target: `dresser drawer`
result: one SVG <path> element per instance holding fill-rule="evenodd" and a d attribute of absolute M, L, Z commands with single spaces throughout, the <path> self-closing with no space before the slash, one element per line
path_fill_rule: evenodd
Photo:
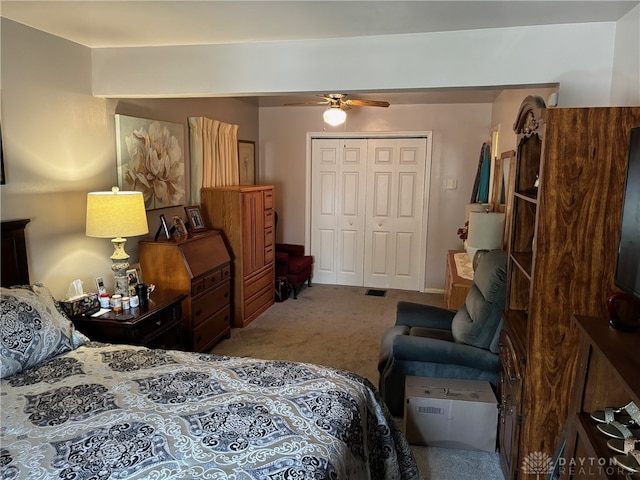
<path fill-rule="evenodd" d="M 201 293 L 205 290 L 204 279 L 202 278 L 197 278 L 199 279 L 194 279 L 191 284 L 191 296 L 195 296 Z"/>
<path fill-rule="evenodd" d="M 265 228 L 269 228 L 274 226 L 274 219 L 273 210 L 269 209 L 271 210 L 265 210 L 264 215 L 264 226 Z"/>
<path fill-rule="evenodd" d="M 274 288 L 274 282 L 273 269 L 269 267 L 268 269 L 257 275 L 251 278 L 245 280 L 245 293 L 244 298 L 249 299 L 267 286 Z"/>
<path fill-rule="evenodd" d="M 209 318 L 208 318 L 194 329 L 193 334 L 193 351 L 201 351 L 210 342 L 220 334 L 230 327 L 230 307 L 227 306 Z"/>
<path fill-rule="evenodd" d="M 259 292 L 254 296 L 245 301 L 245 318 L 250 316 L 268 304 L 272 304 L 274 301 L 274 286 L 270 281 L 269 285 Z"/>
<path fill-rule="evenodd" d="M 273 246 L 268 246 L 270 247 L 265 247 L 265 264 L 268 264 L 273 262 L 274 258 L 274 250 Z"/>
<path fill-rule="evenodd" d="M 229 282 L 225 282 L 225 283 L 193 300 L 192 309 L 192 313 L 193 325 L 196 326 L 201 323 L 215 312 L 224 306 L 229 304 L 230 296 L 230 286 Z"/>
<path fill-rule="evenodd" d="M 264 208 L 267 209 L 272 209 L 273 207 L 273 199 L 274 199 L 272 190 L 265 190 L 263 194 L 264 204 Z"/>
<path fill-rule="evenodd" d="M 265 229 L 264 243 L 265 247 L 271 246 L 273 245 L 274 233 L 274 229 L 273 227 L 269 227 Z"/>

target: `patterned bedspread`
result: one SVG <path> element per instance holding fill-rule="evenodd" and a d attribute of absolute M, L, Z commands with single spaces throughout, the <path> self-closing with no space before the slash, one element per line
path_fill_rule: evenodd
<path fill-rule="evenodd" d="M 258 360 L 174 351 L 150 350 L 140 347 L 90 343 L 2 380 L 0 394 L 2 421 L 0 432 L 1 459 L 0 472 L 3 479 L 226 479 L 237 480 L 274 479 L 419 479 L 419 474 L 407 442 L 397 428 L 370 382 L 354 374 L 310 364 Z"/>

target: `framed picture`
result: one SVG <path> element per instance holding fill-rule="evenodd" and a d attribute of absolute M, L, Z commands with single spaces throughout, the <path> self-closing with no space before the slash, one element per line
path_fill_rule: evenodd
<path fill-rule="evenodd" d="M 256 185 L 255 145 L 255 142 L 252 141 L 238 140 L 238 150 L 239 170 L 240 176 L 239 181 L 240 185 Z"/>
<path fill-rule="evenodd" d="M 188 220 L 191 229 L 195 232 L 203 230 L 206 230 L 206 226 L 203 220 L 201 212 L 200 207 L 196 205 L 197 206 L 186 206 L 184 207 Z"/>
<path fill-rule="evenodd" d="M 172 232 L 171 232 L 167 223 L 166 218 L 164 214 L 160 214 L 160 227 L 164 233 L 168 241 L 172 238 Z M 156 237 L 158 237 L 160 233 L 160 229 L 156 235 Z"/>
<path fill-rule="evenodd" d="M 143 193 L 147 210 L 157 209 L 184 204 L 186 196 L 185 183 L 184 136 L 184 126 L 179 124 L 133 117 L 116 114 L 115 118 L 116 136 L 117 175 L 118 187 L 124 191 L 139 191 Z"/>
<path fill-rule="evenodd" d="M 133 296 L 137 293 L 134 292 L 136 287 L 141 281 L 139 272 L 137 268 L 131 268 L 127 270 L 126 269 L 127 284 L 129 296 Z"/>
<path fill-rule="evenodd" d="M 175 228 L 175 232 L 178 239 L 178 240 L 187 238 L 188 236 L 188 232 L 185 224 L 182 218 L 181 217 L 176 215 L 177 216 L 173 216 L 173 225 Z"/>

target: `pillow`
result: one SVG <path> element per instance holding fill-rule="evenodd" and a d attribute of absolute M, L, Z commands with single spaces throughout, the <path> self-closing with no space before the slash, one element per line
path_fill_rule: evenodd
<path fill-rule="evenodd" d="M 47 287 L 36 285 L 0 288 L 0 378 L 5 378 L 38 364 L 57 355 L 74 349 L 87 342 L 87 338 L 75 329 L 71 321 L 62 313 Z"/>

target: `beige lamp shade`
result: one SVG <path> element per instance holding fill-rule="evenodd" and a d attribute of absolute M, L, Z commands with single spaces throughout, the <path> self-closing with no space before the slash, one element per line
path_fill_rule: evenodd
<path fill-rule="evenodd" d="M 143 193 L 135 191 L 121 191 L 115 186 L 111 192 L 91 192 L 87 194 L 86 235 L 92 237 L 106 238 L 139 236 L 149 233 Z"/>

